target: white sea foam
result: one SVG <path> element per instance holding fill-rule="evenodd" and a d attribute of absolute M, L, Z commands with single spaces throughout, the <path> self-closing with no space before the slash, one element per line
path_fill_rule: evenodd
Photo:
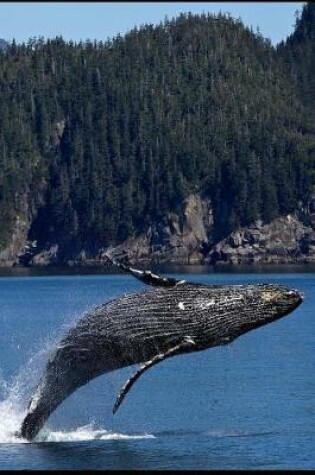
<path fill-rule="evenodd" d="M 40 434 L 36 437 L 35 442 L 70 442 L 79 441 L 102 440 L 114 440 L 131 439 L 135 439 L 156 438 L 150 434 L 131 434 L 117 433 L 103 429 L 96 429 L 93 423 L 80 427 L 74 430 L 60 431 L 51 431 L 48 429 L 43 429 Z"/>
<path fill-rule="evenodd" d="M 24 400 L 25 388 L 20 393 L 19 389 L 21 378 L 21 373 L 10 386 L 2 379 L 0 379 L 0 387 L 2 395 L 2 400 L 0 400 L 0 444 L 23 443 L 29 443 L 28 441 L 19 437 L 18 432 L 21 426 L 22 421 L 26 414 L 26 405 Z M 35 438 L 33 443 L 66 442 L 75 442 L 97 440 L 111 440 L 134 439 L 139 439 L 154 438 L 154 436 L 146 433 L 142 434 L 132 434 L 118 433 L 101 428 L 97 428 L 94 423 L 92 423 L 70 430 L 53 430 L 49 428 L 49 424 L 43 428 Z"/>
<path fill-rule="evenodd" d="M 18 409 L 16 405 L 14 400 L 7 399 L 0 402 L 0 443 L 20 443 L 24 441 L 16 436 L 16 432 L 18 431 L 23 418 L 23 412 Z"/>

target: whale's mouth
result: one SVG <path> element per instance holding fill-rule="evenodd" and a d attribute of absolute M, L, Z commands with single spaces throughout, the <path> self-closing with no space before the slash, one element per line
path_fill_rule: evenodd
<path fill-rule="evenodd" d="M 262 292 L 262 307 L 261 316 L 257 318 L 257 325 L 252 327 L 251 329 L 270 323 L 290 314 L 303 302 L 303 293 L 298 290 L 289 288 L 282 286 L 271 286 L 265 288 Z"/>
<path fill-rule="evenodd" d="M 279 312 L 280 316 L 284 316 L 296 309 L 303 301 L 304 296 L 303 293 L 296 289 L 282 288 L 278 293 L 273 303 L 274 303 L 277 312 Z"/>

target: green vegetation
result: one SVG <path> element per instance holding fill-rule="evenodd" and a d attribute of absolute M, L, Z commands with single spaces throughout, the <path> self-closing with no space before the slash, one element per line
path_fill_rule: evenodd
<path fill-rule="evenodd" d="M 67 43 L 61 38 L 50 40 L 34 39 L 23 45 L 11 44 L 6 51 L 0 51 L 0 245 L 7 243 L 16 215 L 24 216 L 31 222 L 30 239 L 37 239 L 40 247 L 58 242 L 65 254 L 71 250 L 85 248 L 93 249 L 119 242 L 146 229 L 151 222 L 157 222 L 169 211 L 174 210 L 186 195 L 197 190 L 213 199 L 216 239 L 220 238 L 239 226 L 260 218 L 267 222 L 279 215 L 296 209 L 299 201 L 305 201 L 314 185 L 315 155 L 315 128 L 308 111 L 315 96 L 314 70 L 315 4 L 306 4 L 292 36 L 276 50 L 266 39 L 248 29 L 239 21 L 223 15 L 182 15 L 157 26 L 148 25 L 106 42 Z"/>
<path fill-rule="evenodd" d="M 314 100 L 315 96 L 315 78 L 314 74 L 315 60 L 315 3 L 308 3 L 303 9 L 301 15 L 296 18 L 295 32 L 285 41 L 281 43 L 278 48 L 279 53 L 287 64 L 289 68 L 289 73 L 300 98 L 313 120 L 315 116 Z"/>

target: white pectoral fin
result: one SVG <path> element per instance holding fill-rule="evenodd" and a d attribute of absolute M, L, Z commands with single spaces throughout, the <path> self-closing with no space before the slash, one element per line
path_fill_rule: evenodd
<path fill-rule="evenodd" d="M 116 412 L 133 385 L 140 376 L 146 371 L 153 366 L 169 357 L 174 355 L 182 350 L 195 346 L 194 340 L 189 336 L 185 336 L 181 343 L 171 348 L 164 353 L 159 354 L 155 356 L 150 360 L 141 365 L 139 369 L 129 378 L 121 390 L 117 398 L 113 407 L 113 413 Z"/>

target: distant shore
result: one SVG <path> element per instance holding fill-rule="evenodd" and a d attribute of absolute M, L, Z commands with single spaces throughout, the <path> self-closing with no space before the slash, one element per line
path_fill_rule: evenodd
<path fill-rule="evenodd" d="M 248 265 L 154 265 L 147 267 L 162 274 L 180 274 L 184 273 L 193 274 L 252 274 L 276 274 L 281 273 L 285 274 L 292 273 L 315 273 L 315 264 L 304 264 L 300 263 L 294 264 L 277 264 L 259 265 L 254 264 Z M 67 266 L 19 266 L 10 267 L 0 267 L 0 277 L 28 277 L 57 275 L 98 275 L 102 274 L 107 275 L 124 275 L 115 267 L 111 265 L 107 265 L 89 266 L 85 265 Z M 142 269 L 147 268 L 140 264 L 138 267 Z"/>

